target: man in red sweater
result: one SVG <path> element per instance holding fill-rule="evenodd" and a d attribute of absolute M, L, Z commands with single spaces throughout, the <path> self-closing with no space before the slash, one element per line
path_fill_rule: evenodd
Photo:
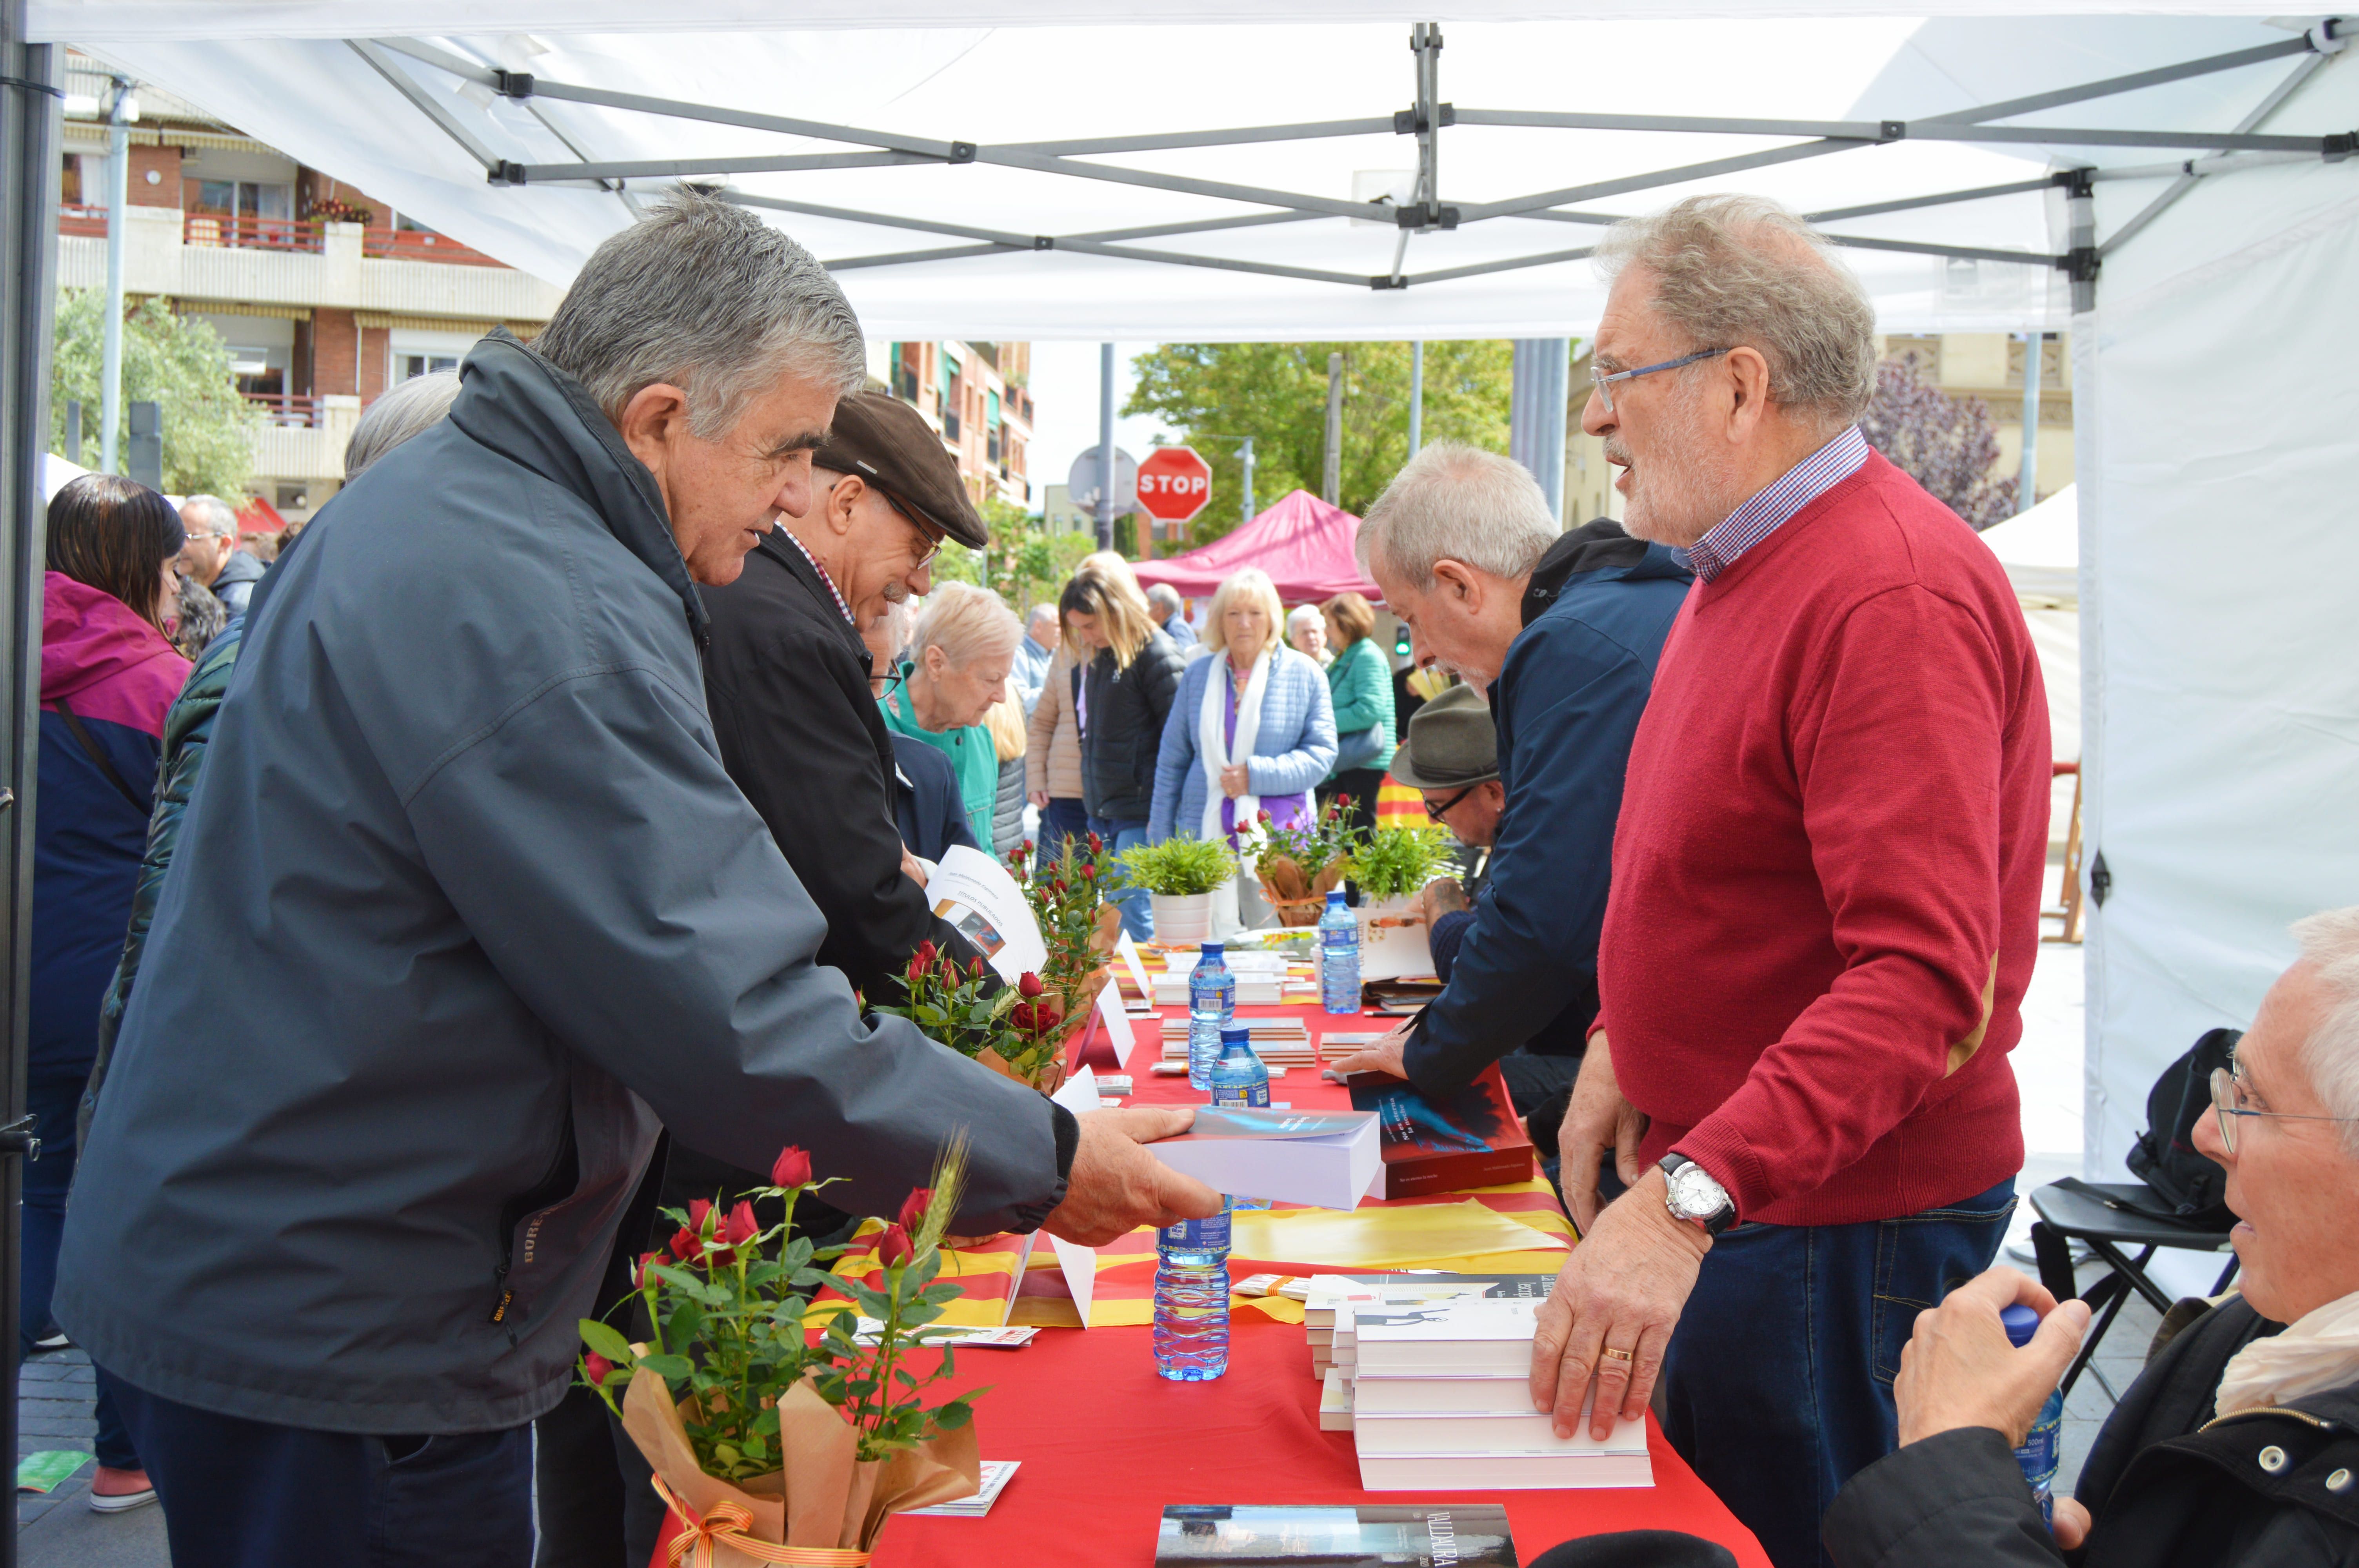
<path fill-rule="evenodd" d="M 1687 549 L 1698 578 L 1669 634 L 1629 760 L 1599 957 L 1600 1012 L 1560 1140 L 1566 1195 L 1584 1233 L 1539 1321 L 1532 1395 L 1570 1433 L 1594 1385 L 1594 1427 L 1642 1411 L 1661 1375 L 1668 1436 L 1785 1568 L 1820 1563 L 1819 1519 L 1846 1479 L 1894 1446 L 1892 1381 L 1915 1314 L 1990 1264 L 2006 1227 L 2022 1153 L 2011 1050 L 2037 946 L 2050 755 L 2044 692 L 2021 611 L 1994 556 L 1953 514 L 1866 446 L 1854 422 L 1867 402 L 1877 351 L 1873 310 L 1856 281 L 1814 232 L 1772 202 L 1701 198 L 1613 229 L 1599 254 L 1615 276 L 1594 348 L 1598 379 L 1582 420 L 1619 467 L 1631 535 Z M 1611 1150 L 1631 1191 L 1601 1212 L 1586 1173 Z"/>

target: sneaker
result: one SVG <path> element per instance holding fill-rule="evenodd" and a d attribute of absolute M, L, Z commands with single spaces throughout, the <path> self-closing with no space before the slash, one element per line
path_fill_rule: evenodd
<path fill-rule="evenodd" d="M 72 1344 L 69 1336 L 53 1323 L 48 1324 L 46 1333 L 33 1342 L 36 1351 L 49 1352 L 71 1348 Z"/>
<path fill-rule="evenodd" d="M 95 1471 L 88 1501 L 92 1511 L 110 1513 L 128 1511 L 157 1502 L 157 1493 L 144 1470 L 121 1469 L 102 1465 Z"/>

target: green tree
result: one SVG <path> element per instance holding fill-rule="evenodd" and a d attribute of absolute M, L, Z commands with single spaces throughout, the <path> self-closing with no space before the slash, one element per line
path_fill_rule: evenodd
<path fill-rule="evenodd" d="M 128 448 L 127 406 L 133 400 L 160 403 L 164 489 L 178 494 L 212 493 L 235 501 L 244 495 L 253 465 L 253 431 L 262 416 L 238 392 L 223 341 L 212 325 L 198 318 L 176 316 L 166 298 L 153 296 L 126 311 L 123 333 L 122 411 L 117 430 L 118 456 Z M 104 296 L 102 289 L 63 289 L 58 298 L 50 400 L 50 449 L 63 452 L 66 402 L 77 398 L 83 406 L 84 458 L 94 464 L 100 438 Z"/>
<path fill-rule="evenodd" d="M 1093 546 L 1086 535 L 1051 535 L 1040 519 L 1006 502 L 991 497 L 980 508 L 991 539 L 986 549 L 978 551 L 953 542 L 946 542 L 934 568 L 936 577 L 985 586 L 995 589 L 1020 616 L 1035 602 L 1053 599 L 1079 559 Z"/>
<path fill-rule="evenodd" d="M 1241 473 L 1236 440 L 1194 438 L 1194 433 L 1256 438 L 1256 506 L 1266 507 L 1294 489 L 1322 492 L 1328 355 L 1341 351 L 1345 359 L 1340 504 L 1363 514 L 1407 458 L 1408 406 L 1412 349 L 1404 342 L 1165 344 L 1133 360 L 1136 384 L 1124 414 L 1155 414 L 1183 434 L 1213 468 L 1213 500 L 1190 525 L 1195 545 L 1224 535 L 1240 522 Z M 1507 444 L 1513 345 L 1502 340 L 1426 343 L 1422 434 L 1425 440 L 1453 439 L 1503 453 Z"/>

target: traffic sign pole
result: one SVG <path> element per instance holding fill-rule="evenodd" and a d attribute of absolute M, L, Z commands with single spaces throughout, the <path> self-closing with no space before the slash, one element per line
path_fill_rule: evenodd
<path fill-rule="evenodd" d="M 1114 344 L 1108 342 L 1102 344 L 1099 460 L 1100 473 L 1095 532 L 1098 550 L 1112 549 L 1116 461 L 1113 433 L 1114 411 Z"/>

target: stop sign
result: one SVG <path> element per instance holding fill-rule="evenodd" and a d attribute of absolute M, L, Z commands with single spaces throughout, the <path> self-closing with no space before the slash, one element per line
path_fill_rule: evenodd
<path fill-rule="evenodd" d="M 1138 504 L 1155 519 L 1174 524 L 1190 521 L 1210 501 L 1211 470 L 1205 460 L 1187 446 L 1155 449 L 1138 464 L 1136 484 Z"/>

